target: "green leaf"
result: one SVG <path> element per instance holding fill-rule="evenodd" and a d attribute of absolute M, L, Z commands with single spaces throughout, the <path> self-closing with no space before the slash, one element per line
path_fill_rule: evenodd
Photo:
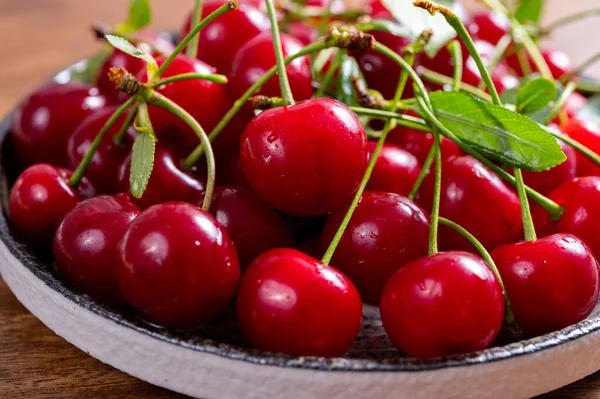
<path fill-rule="evenodd" d="M 537 123 L 526 117 L 499 106 L 483 102 L 465 93 L 459 92 L 446 92 L 438 91 L 430 94 L 431 100 L 435 114 L 441 123 L 458 137 L 469 144 L 482 153 L 519 168 L 529 170 L 540 171 L 548 169 L 563 162 L 566 158 L 556 140 Z"/>
<path fill-rule="evenodd" d="M 555 82 L 552 80 L 544 78 L 536 78 L 525 83 L 518 91 L 516 95 L 516 102 L 517 112 L 524 114 L 530 114 L 540 110 L 554 100 L 557 94 L 557 88 Z"/>
<path fill-rule="evenodd" d="M 142 132 L 136 136 L 132 149 L 132 153 L 130 177 L 130 191 L 134 198 L 141 198 L 147 186 L 153 168 L 155 147 L 156 140 L 154 136 L 147 132 Z"/>
<path fill-rule="evenodd" d="M 132 0 L 130 4 L 128 17 L 127 21 L 118 25 L 114 31 L 120 35 L 125 35 L 139 30 L 147 26 L 151 22 L 152 14 L 149 0 Z"/>
<path fill-rule="evenodd" d="M 543 9 L 544 0 L 519 0 L 515 13 L 515 17 L 519 22 L 523 23 L 527 22 L 538 23 L 541 17 Z"/>
<path fill-rule="evenodd" d="M 408 38 L 412 38 L 411 32 L 405 27 L 393 21 L 382 19 L 375 19 L 362 22 L 360 22 L 355 25 L 356 29 L 367 32 L 368 31 L 382 31 L 390 33 L 396 36 L 404 37 Z"/>
<path fill-rule="evenodd" d="M 147 53 L 143 46 L 137 47 L 135 46 L 125 39 L 121 37 L 112 35 L 106 35 L 106 40 L 114 47 L 120 50 L 125 53 L 137 58 L 143 59 L 146 63 L 148 75 L 148 81 L 152 82 L 159 68 L 155 59 L 151 55 Z"/>
<path fill-rule="evenodd" d="M 336 88 L 337 90 L 335 98 L 342 103 L 349 105 L 357 105 L 357 95 L 354 84 L 354 79 L 364 80 L 362 73 L 359 66 L 354 57 L 344 54 L 342 57 L 338 71 L 338 78 L 336 84 Z"/>

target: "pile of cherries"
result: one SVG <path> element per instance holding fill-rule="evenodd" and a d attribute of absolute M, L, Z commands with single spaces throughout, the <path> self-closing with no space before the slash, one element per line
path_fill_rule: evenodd
<path fill-rule="evenodd" d="M 589 316 L 597 302 L 600 288 L 597 258 L 600 254 L 600 168 L 565 143 L 560 143 L 568 160 L 546 172 L 525 172 L 525 183 L 565 208 L 557 221 L 536 205 L 533 214 L 540 239 L 524 242 L 518 193 L 484 165 L 447 139 L 441 140 L 442 170 L 440 215 L 464 227 L 491 252 L 502 282 L 469 241 L 448 226 L 439 227 L 440 252 L 428 256 L 430 220 L 434 194 L 434 173 L 429 173 L 414 200 L 407 198 L 434 143 L 434 135 L 397 126 L 387 137 L 367 186 L 331 260 L 332 267 L 316 258 L 323 255 L 339 228 L 376 148 L 360 118 L 346 105 L 329 97 L 314 98 L 311 57 L 300 57 L 287 66 L 287 76 L 297 104 L 255 112 L 246 104 L 213 143 L 218 183 L 208 212 L 201 209 L 208 181 L 203 161 L 184 169 L 182 162 L 199 143 L 197 136 L 179 117 L 150 104 L 149 113 L 157 140 L 153 171 L 141 198 L 130 197 L 131 146 L 138 133 L 127 113 L 120 117 L 97 148 L 82 180 L 72 185 L 71 176 L 90 149 L 97 134 L 129 95 L 117 90 L 108 77 L 110 68 L 124 68 L 143 82 L 147 79 L 144 61 L 114 49 L 99 70 L 94 85 L 74 82 L 49 84 L 26 98 L 13 116 L 10 140 L 22 172 L 11 189 L 9 207 L 11 223 L 19 237 L 37 251 L 52 249 L 55 266 L 66 281 L 100 301 L 118 307 L 129 307 L 151 323 L 172 328 L 192 328 L 213 320 L 234 302 L 240 326 L 249 343 L 260 350 L 307 356 L 343 356 L 360 331 L 363 302 L 380 306 L 382 322 L 392 342 L 407 356 L 434 357 L 486 349 L 499 336 L 506 315 L 505 293 L 523 336 L 530 337 L 564 328 Z M 161 77 L 166 78 L 186 73 L 225 74 L 227 85 L 199 79 L 174 81 L 155 90 L 186 110 L 209 133 L 242 94 L 276 63 L 270 23 L 260 0 L 247 0 L 207 25 L 200 33 L 197 59 L 179 53 Z M 374 50 L 353 53 L 370 88 L 391 99 L 401 71 L 398 65 Z M 572 93 L 555 128 L 596 152 L 600 152 L 600 125 L 575 114 L 587 101 L 581 94 Z M 505 16 L 492 12 L 462 17 L 483 57 L 491 57 L 498 42 L 511 29 Z M 295 54 L 319 35 L 320 20 L 283 21 L 281 39 L 284 57 Z M 513 54 L 500 61 L 492 76 L 499 92 L 514 87 L 524 72 Z M 419 55 L 417 65 L 451 77 L 454 68 L 451 54 L 443 48 L 434 59 Z M 149 44 L 160 67 L 174 47 L 170 42 L 142 31 L 135 40 Z M 564 53 L 545 49 L 543 55 L 556 79 L 573 69 Z M 374 38 L 400 54 L 410 40 L 385 31 L 372 31 Z M 465 50 L 463 82 L 477 86 L 482 79 L 472 58 Z M 374 18 L 393 20 L 391 14 L 377 0 L 365 6 L 364 13 Z M 256 93 L 273 98 L 282 96 L 276 75 Z M 207 0 L 201 13 L 204 17 L 224 5 L 220 0 Z M 308 0 L 308 7 L 327 9 L 327 0 Z M 182 28 L 182 38 L 191 29 L 191 15 Z"/>

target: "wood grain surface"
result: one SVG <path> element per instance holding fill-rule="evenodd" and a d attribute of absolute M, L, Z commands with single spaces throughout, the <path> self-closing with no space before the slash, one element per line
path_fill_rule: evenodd
<path fill-rule="evenodd" d="M 0 398 L 177 398 L 182 397 L 133 378 L 90 357 L 54 334 L 25 309 L 15 298 L 4 283 L 0 279 Z M 90 24 L 97 21 L 115 23 L 123 20 L 128 2 L 124 0 L 0 0 L 0 115 L 6 114 L 16 102 L 37 86 L 51 74 L 73 61 L 94 53 L 97 47 L 92 38 Z M 575 27 L 563 30 L 551 40 L 566 50 L 579 62 L 598 50 L 600 45 L 589 49 L 590 40 L 583 40 L 600 20 L 584 22 Z M 155 18 L 152 28 L 157 30 L 176 29 L 192 4 L 192 0 L 153 0 Z M 600 372 L 541 398 L 600 398 Z M 597 0 L 580 0 L 568 2 L 550 0 L 548 21 L 560 15 L 568 5 L 570 12 L 599 5 Z M 600 77 L 600 67 L 592 70 Z"/>

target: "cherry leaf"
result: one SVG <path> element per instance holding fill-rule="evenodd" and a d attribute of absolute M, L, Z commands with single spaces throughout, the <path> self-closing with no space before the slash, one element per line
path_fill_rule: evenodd
<path fill-rule="evenodd" d="M 151 7 L 149 0 L 132 0 L 130 4 L 128 17 L 127 21 L 116 26 L 115 32 L 121 35 L 125 35 L 139 30 L 147 26 L 151 21 L 152 16 Z"/>
<path fill-rule="evenodd" d="M 357 105 L 357 94 L 353 83 L 356 78 L 364 82 L 364 78 L 357 62 L 355 58 L 346 54 L 343 54 L 338 71 L 338 78 L 336 84 L 337 92 L 335 98 L 339 101 L 344 103 L 347 105 Z"/>
<path fill-rule="evenodd" d="M 118 49 L 127 54 L 137 58 L 143 59 L 146 63 L 148 75 L 148 81 L 152 81 L 158 70 L 159 69 L 156 61 L 145 49 L 142 45 L 138 48 L 125 39 L 119 36 L 111 35 L 106 35 L 106 40 L 114 47 Z"/>
<path fill-rule="evenodd" d="M 134 141 L 132 148 L 132 153 L 130 175 L 130 191 L 133 197 L 137 198 L 141 198 L 147 186 L 153 168 L 156 138 L 149 117 L 146 103 L 139 103 L 138 112 L 134 125 L 135 129 L 139 132 Z"/>
<path fill-rule="evenodd" d="M 519 0 L 515 13 L 515 17 L 519 22 L 523 23 L 527 22 L 538 23 L 542 15 L 543 7 L 544 0 Z"/>
<path fill-rule="evenodd" d="M 525 83 L 518 91 L 516 95 L 516 111 L 522 114 L 530 114 L 542 109 L 555 99 L 557 92 L 557 88 L 555 82 L 552 80 L 544 78 L 536 78 Z"/>

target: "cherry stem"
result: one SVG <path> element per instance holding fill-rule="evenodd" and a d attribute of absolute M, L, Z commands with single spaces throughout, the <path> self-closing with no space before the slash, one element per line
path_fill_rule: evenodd
<path fill-rule="evenodd" d="M 265 0 L 267 6 L 267 10 L 271 25 L 273 44 L 275 54 L 278 78 L 282 97 L 288 105 L 293 105 L 295 103 L 287 74 L 285 61 L 282 46 L 280 33 L 277 18 L 276 12 L 273 0 Z"/>
<path fill-rule="evenodd" d="M 512 327 L 516 326 L 516 322 L 504 284 L 500 274 L 490 254 L 475 236 L 474 236 L 464 228 L 458 224 L 440 216 L 439 220 L 440 224 L 450 227 L 460 234 L 472 244 L 477 249 L 481 256 L 491 269 L 498 281 L 503 293 L 505 305 L 505 323 Z"/>
<path fill-rule="evenodd" d="M 339 49 L 339 50 L 331 64 L 323 79 L 319 88 L 315 94 L 316 98 L 322 97 L 334 76 L 336 71 L 339 69 L 342 60 L 347 51 L 344 49 Z"/>
<path fill-rule="evenodd" d="M 133 122 L 136 116 L 138 108 L 138 103 L 136 102 L 131 109 L 127 115 L 124 122 L 121 127 L 118 133 L 113 136 L 113 145 L 122 145 L 123 138 L 129 128 Z"/>
<path fill-rule="evenodd" d="M 441 193 L 442 166 L 441 159 L 441 153 L 440 136 L 438 132 L 433 132 L 434 137 L 435 171 L 434 189 L 432 209 L 430 219 L 430 229 L 428 253 L 430 255 L 435 255 L 438 251 L 438 235 L 440 211 Z"/>
<path fill-rule="evenodd" d="M 422 119 L 410 116 L 388 111 L 367 108 L 352 106 L 348 107 L 356 113 L 360 115 L 370 116 L 379 118 L 388 119 L 395 119 L 398 126 L 403 126 L 415 130 L 430 133 L 431 129 Z"/>
<path fill-rule="evenodd" d="M 152 88 L 157 88 L 171 83 L 183 80 L 192 80 L 196 79 L 210 81 L 219 84 L 227 84 L 228 80 L 225 75 L 217 74 L 186 73 L 181 74 L 168 77 L 156 83 Z"/>
<path fill-rule="evenodd" d="M 600 8 L 596 9 L 592 9 L 579 12 L 566 16 L 552 22 L 545 27 L 541 28 L 541 34 L 545 35 L 560 27 L 577 21 L 586 18 L 600 15 Z"/>
<path fill-rule="evenodd" d="M 452 86 L 454 82 L 453 78 L 447 76 L 423 67 L 419 68 L 419 75 L 425 80 L 429 82 L 441 85 L 447 85 Z M 484 91 L 474 86 L 466 84 L 461 82 L 459 89 L 464 92 L 471 94 L 487 102 L 492 102 L 492 99 L 490 95 Z"/>
<path fill-rule="evenodd" d="M 490 74 L 492 73 L 498 64 L 502 59 L 507 50 L 512 42 L 512 37 L 510 33 L 507 33 L 500 39 L 496 46 L 495 51 L 487 65 L 487 69 Z"/>
<path fill-rule="evenodd" d="M 133 104 L 136 99 L 135 97 L 130 97 L 127 101 L 120 106 L 111 116 L 94 139 L 85 155 L 73 173 L 69 180 L 69 184 L 73 187 L 77 187 L 83 178 L 88 166 L 104 138 L 113 125 L 115 124 L 119 117 L 125 113 L 129 107 Z"/>
<path fill-rule="evenodd" d="M 203 0 L 195 0 L 195 7 L 192 15 L 191 26 L 196 26 L 200 23 L 202 16 L 202 12 Z M 197 57 L 199 42 L 199 36 L 201 35 L 196 34 L 192 39 L 190 44 L 187 48 L 186 55 L 191 58 L 195 58 Z"/>
<path fill-rule="evenodd" d="M 527 57 L 526 51 L 524 49 L 521 43 L 517 45 L 516 55 L 520 66 L 522 70 L 524 75 L 527 76 L 533 73 L 533 71 L 530 63 Z"/>
<path fill-rule="evenodd" d="M 531 213 L 524 182 L 521 170 L 518 168 L 514 168 L 514 174 L 516 181 L 516 186 L 518 194 L 520 205 L 525 241 L 533 241 L 537 239 L 534 225 Z"/>
<path fill-rule="evenodd" d="M 452 57 L 454 65 L 454 69 L 452 89 L 454 91 L 460 91 L 461 87 L 462 78 L 463 72 L 463 65 L 462 50 L 460 44 L 457 40 L 453 40 L 447 47 Z"/>
<path fill-rule="evenodd" d="M 223 117 L 214 129 L 209 134 L 210 141 L 213 142 L 237 113 L 246 103 L 251 96 L 257 91 L 272 77 L 276 74 L 277 68 L 275 65 L 268 71 L 257 81 L 237 100 L 229 111 Z M 333 46 L 333 44 L 328 44 L 324 42 L 316 42 L 305 47 L 297 53 L 286 58 L 284 63 L 288 64 L 300 57 L 320 51 Z M 202 157 L 204 145 L 198 145 L 193 151 L 183 162 L 184 168 L 189 169 Z"/>
<path fill-rule="evenodd" d="M 183 50 L 190 41 L 208 24 L 220 16 L 232 10 L 237 10 L 238 4 L 236 0 L 229 0 L 213 12 L 192 28 L 188 34 L 177 46 L 160 67 L 156 75 L 157 79 L 161 76 L 172 62 Z"/>
<path fill-rule="evenodd" d="M 543 77 L 553 80 L 553 75 L 539 48 L 529 34 L 515 18 L 511 18 L 512 31 L 516 41 L 522 43 L 537 69 Z M 525 64 L 529 65 L 528 61 L 526 60 Z"/>
<path fill-rule="evenodd" d="M 546 131 L 556 138 L 566 143 L 577 151 L 579 152 L 600 168 L 600 155 L 594 152 L 587 147 L 577 141 L 566 135 L 562 133 L 554 131 L 553 129 L 546 129 Z"/>
<path fill-rule="evenodd" d="M 556 101 L 546 118 L 544 119 L 543 124 L 545 126 L 552 122 L 557 115 L 561 112 L 563 107 L 565 103 L 568 99 L 571 94 L 576 90 L 577 86 L 576 82 L 569 82 L 564 89 L 559 97 Z"/>
<path fill-rule="evenodd" d="M 413 201 L 416 196 L 432 165 L 435 157 L 436 150 L 435 146 L 432 146 L 429 151 L 415 182 L 407 198 Z"/>
<path fill-rule="evenodd" d="M 579 75 L 589 67 L 600 60 L 600 52 L 595 54 L 589 58 L 576 68 L 566 73 L 560 77 L 559 81 L 564 83 L 570 80 L 575 76 Z"/>

